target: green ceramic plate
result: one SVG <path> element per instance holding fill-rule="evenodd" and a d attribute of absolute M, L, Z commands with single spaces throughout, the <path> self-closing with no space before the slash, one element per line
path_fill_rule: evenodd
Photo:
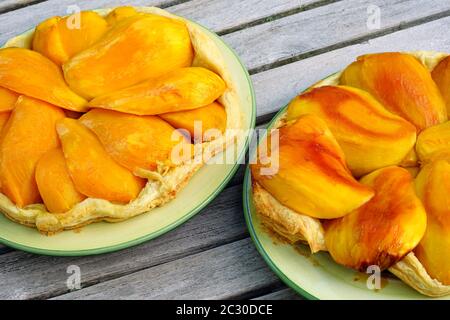
<path fill-rule="evenodd" d="M 66 231 L 50 237 L 44 236 L 34 229 L 22 226 L 9 220 L 0 213 L 0 242 L 14 248 L 40 254 L 66 256 L 74 256 L 98 254 L 123 249 L 157 237 L 177 227 L 192 217 L 208 204 L 226 185 L 238 168 L 238 164 L 225 164 L 217 165 L 211 164 L 205 166 L 196 173 L 185 187 L 174 200 L 161 207 L 126 221 L 118 223 L 95 223 L 82 228 L 80 232 Z M 254 92 L 248 72 L 232 49 L 225 44 L 217 35 L 203 27 L 201 27 L 220 48 L 227 65 L 233 76 L 243 108 L 243 129 L 254 128 L 256 111 Z M 238 148 L 239 160 L 245 155 L 248 140 Z"/>
<path fill-rule="evenodd" d="M 257 249 L 271 269 L 290 287 L 298 293 L 308 299 L 371 299 L 428 299 L 414 290 L 392 275 L 384 276 L 381 282 L 382 289 L 376 291 L 368 289 L 366 283 L 369 275 L 357 272 L 339 265 L 333 261 L 328 253 L 321 252 L 311 255 L 308 247 L 303 245 L 294 246 L 277 242 L 261 228 L 261 223 L 257 215 L 253 203 L 250 172 L 248 166 L 244 177 L 243 198 L 243 205 L 246 222 L 253 241 Z M 277 114 L 268 126 L 269 129 L 285 111 L 286 107 Z M 448 296 L 440 299 L 450 299 Z"/>

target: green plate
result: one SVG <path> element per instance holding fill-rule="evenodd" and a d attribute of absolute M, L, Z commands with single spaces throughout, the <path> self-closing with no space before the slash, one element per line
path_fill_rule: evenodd
<path fill-rule="evenodd" d="M 248 143 L 247 139 L 239 146 L 237 163 L 231 164 L 209 164 L 200 169 L 192 178 L 184 189 L 180 191 L 176 198 L 162 207 L 154 209 L 150 212 L 119 223 L 95 223 L 82 228 L 80 232 L 66 231 L 50 237 L 42 235 L 34 229 L 20 225 L 9 220 L 0 213 L 0 243 L 18 249 L 39 254 L 63 256 L 78 256 L 104 253 L 123 249 L 157 237 L 177 227 L 192 217 L 217 196 L 234 174 L 245 154 Z M 243 109 L 243 130 L 254 129 L 256 112 L 254 91 L 248 72 L 234 51 L 228 46 L 214 33 L 200 26 L 211 39 L 217 44 L 234 79 Z M 233 152 L 232 148 L 227 152 Z"/>
<path fill-rule="evenodd" d="M 332 259 L 328 253 L 322 252 L 311 255 L 308 246 L 302 245 L 295 246 L 278 242 L 261 228 L 261 223 L 257 215 L 253 202 L 250 171 L 247 167 L 244 179 L 243 196 L 243 203 L 245 219 L 252 239 L 257 249 L 271 269 L 290 287 L 298 293 L 308 299 L 349 299 L 353 300 L 362 299 L 372 300 L 377 299 L 432 299 L 418 293 L 393 275 L 383 275 L 381 283 L 381 289 L 376 291 L 368 289 L 366 283 L 369 275 L 363 274 L 337 264 Z M 277 114 L 267 127 L 270 128 L 285 111 L 285 106 Z M 449 296 L 439 299 L 448 300 Z"/>

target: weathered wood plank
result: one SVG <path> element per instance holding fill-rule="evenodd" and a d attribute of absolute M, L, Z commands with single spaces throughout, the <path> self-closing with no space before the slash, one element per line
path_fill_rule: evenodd
<path fill-rule="evenodd" d="M 241 28 L 247 24 L 257 22 L 264 22 L 264 19 L 274 15 L 283 14 L 305 10 L 311 7 L 332 1 L 334 0 L 280 0 L 276 2 L 272 0 L 252 0 L 243 2 L 239 0 L 224 1 L 222 0 L 194 0 L 190 1 L 164 0 L 154 0 L 150 1 L 136 0 L 129 1 L 119 0 L 108 1 L 104 0 L 89 1 L 77 2 L 78 6 L 83 9 L 89 9 L 122 5 L 149 5 L 167 7 L 178 2 L 183 2 L 167 9 L 172 12 L 194 20 L 218 32 L 223 32 L 230 31 L 237 28 Z M 11 37 L 32 27 L 47 17 L 54 15 L 61 15 L 66 14 L 67 6 L 74 3 L 69 0 L 49 0 L 44 2 L 8 13 L 0 17 L 0 43 L 5 41 Z"/>
<path fill-rule="evenodd" d="M 304 300 L 304 298 L 297 294 L 292 289 L 288 288 L 285 288 L 256 298 L 253 300 Z"/>
<path fill-rule="evenodd" d="M 242 29 L 250 24 L 265 22 L 265 19 L 281 14 L 292 14 L 293 11 L 297 12 L 305 10 L 317 5 L 326 4 L 332 1 L 312 0 L 248 0 L 244 1 L 238 0 L 192 0 L 192 1 L 174 6 L 168 9 L 170 12 L 187 17 L 202 24 L 215 31 L 221 33 L 228 33 L 238 29 Z"/>
<path fill-rule="evenodd" d="M 131 274 L 114 280 L 104 282 L 94 286 L 69 293 L 55 299 L 221 299 L 244 298 L 256 291 L 259 291 L 276 286 L 282 286 L 277 277 L 268 268 L 256 250 L 250 239 L 246 238 L 242 240 L 180 259 L 175 261 Z"/>
<path fill-rule="evenodd" d="M 183 225 L 167 234 L 154 240 L 138 246 L 109 254 L 86 257 L 53 257 L 33 255 L 18 251 L 7 253 L 0 256 L 0 282 L 2 287 L 0 291 L 0 299 L 18 299 L 47 298 L 67 292 L 66 280 L 68 276 L 67 269 L 69 265 L 78 265 L 81 269 L 83 286 L 88 286 L 99 282 L 118 277 L 146 268 L 157 265 L 212 248 L 216 246 L 238 240 L 248 236 L 242 212 L 241 201 L 241 186 L 235 186 L 227 189 L 197 216 Z M 172 272 L 181 273 L 188 268 L 180 266 Z"/>
<path fill-rule="evenodd" d="M 344 68 L 358 56 L 366 53 L 388 51 L 403 51 L 430 50 L 450 52 L 450 39 L 443 30 L 450 29 L 450 19 L 448 17 L 403 30 L 361 43 L 319 55 L 284 66 L 254 75 L 252 77 L 256 93 L 258 123 L 270 120 L 274 113 L 289 102 L 293 97 L 314 83 L 327 76 Z"/>
<path fill-rule="evenodd" d="M 270 23 L 263 24 L 224 36 L 224 40 L 232 46 L 252 73 L 258 72 L 277 65 L 290 62 L 290 59 L 295 59 L 299 56 L 312 55 L 331 48 L 337 45 L 344 45 L 351 41 L 362 39 L 383 33 L 394 31 L 414 21 L 422 21 L 423 18 L 436 15 L 441 16 L 450 14 L 450 1 L 406 0 L 375 0 L 371 1 L 363 0 L 345 0 L 289 16 Z M 380 9 L 380 29 L 374 29 L 368 28 L 367 22 L 369 18 L 368 7 L 375 5 Z"/>
<path fill-rule="evenodd" d="M 6 12 L 12 10 L 40 1 L 41 0 L 4 0 L 0 1 L 0 13 L 2 12 Z"/>

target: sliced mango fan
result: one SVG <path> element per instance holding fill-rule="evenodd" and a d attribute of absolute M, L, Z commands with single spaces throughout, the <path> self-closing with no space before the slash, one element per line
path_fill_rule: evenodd
<path fill-rule="evenodd" d="M 450 192 L 450 123 L 447 118 L 450 113 L 450 55 L 441 53 L 427 52 L 402 53 L 390 52 L 360 56 L 344 70 L 316 84 L 292 100 L 285 111 L 272 127 L 278 128 L 279 143 L 274 146 L 270 134 L 262 143 L 267 147 L 261 148 L 257 163 L 251 165 L 253 200 L 260 220 L 265 226 L 293 244 L 304 242 L 310 246 L 312 252 L 328 251 L 334 262 L 365 273 L 370 266 L 377 266 L 382 270 L 388 270 L 422 294 L 434 297 L 450 295 L 450 204 L 448 196 Z M 275 163 L 270 155 L 275 153 L 280 155 Z M 272 150 L 268 156 L 261 150 Z"/>

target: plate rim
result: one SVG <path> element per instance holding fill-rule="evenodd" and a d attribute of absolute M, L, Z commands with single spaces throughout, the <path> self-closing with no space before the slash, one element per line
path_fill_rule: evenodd
<path fill-rule="evenodd" d="M 252 240 L 257 250 L 271 270 L 288 286 L 294 290 L 295 292 L 308 300 L 320 300 L 319 298 L 313 295 L 306 290 L 295 283 L 277 267 L 276 263 L 269 256 L 260 241 L 256 233 L 251 215 L 250 202 L 251 200 L 249 196 L 251 192 L 250 180 L 250 168 L 248 163 L 245 170 L 243 185 L 243 202 L 244 218 Z M 285 111 L 288 105 L 285 105 L 274 115 L 272 119 L 265 127 L 266 130 L 271 127 L 275 122 Z M 248 156 L 251 158 L 252 154 Z"/>
<path fill-rule="evenodd" d="M 230 171 L 220 184 L 208 197 L 192 210 L 179 219 L 168 225 L 156 231 L 129 241 L 113 245 L 93 249 L 71 250 L 63 250 L 45 249 L 21 244 L 17 242 L 8 240 L 0 236 L 0 243 L 12 248 L 30 253 L 51 256 L 86 256 L 114 252 L 138 245 L 161 236 L 177 228 L 192 218 L 198 213 L 220 194 L 237 171 L 243 158 L 246 154 L 249 145 L 250 135 L 246 135 L 243 146 L 237 159 Z M 256 96 L 252 80 L 247 69 L 235 50 L 228 45 L 217 33 L 199 23 L 187 18 L 183 17 L 182 18 L 196 25 L 210 33 L 212 37 L 221 42 L 237 61 L 243 72 L 248 83 L 251 102 L 251 106 L 250 125 L 248 129 L 251 130 L 255 128 L 256 118 Z M 23 33 L 34 29 L 33 28 Z M 142 214 L 148 214 L 148 212 Z"/>
<path fill-rule="evenodd" d="M 247 167 L 244 178 L 243 193 L 244 193 L 243 200 L 244 215 L 247 226 L 252 240 L 257 250 L 263 259 L 270 268 L 284 283 L 295 291 L 295 292 L 308 300 L 320 300 L 319 298 L 313 295 L 295 283 L 277 267 L 276 263 L 270 258 L 260 241 L 258 237 L 254 228 L 253 223 L 251 216 L 249 204 L 249 199 L 248 195 L 251 191 L 249 185 L 250 177 L 248 168 Z"/>

